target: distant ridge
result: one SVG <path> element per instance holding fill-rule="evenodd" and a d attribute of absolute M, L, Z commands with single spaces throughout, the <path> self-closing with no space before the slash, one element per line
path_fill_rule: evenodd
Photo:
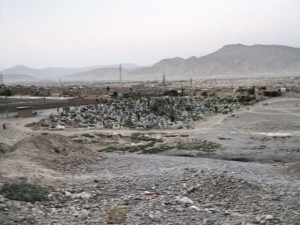
<path fill-rule="evenodd" d="M 294 76 L 300 76 L 300 49 L 292 47 L 280 45 L 260 45 L 260 44 L 249 46 L 241 44 L 229 44 L 214 52 L 205 56 L 199 57 L 192 57 L 185 59 L 179 57 L 164 59 L 149 67 L 139 67 L 133 64 L 122 64 L 122 72 L 123 80 L 134 80 L 138 81 L 153 80 L 161 80 L 164 72 L 167 80 L 173 80 L 210 78 L 259 77 Z M 113 66 L 99 67 L 71 68 L 47 68 L 38 70 L 29 68 L 24 66 L 19 66 L 2 71 L 4 75 L 10 73 L 31 75 L 37 77 L 37 73 L 41 74 L 42 72 L 50 74 L 56 74 L 55 76 L 63 81 L 87 81 L 91 82 L 98 81 L 118 81 L 119 75 L 118 65 L 111 65 Z"/>
<path fill-rule="evenodd" d="M 12 74 L 19 74 L 32 76 L 41 79 L 58 78 L 72 74 L 75 74 L 96 69 L 105 68 L 117 68 L 120 66 L 118 65 L 96 66 L 71 68 L 54 67 L 50 67 L 39 69 L 32 68 L 22 65 L 18 65 L 11 68 L 6 69 L 0 72 L 3 74 L 9 75 Z M 134 64 L 126 63 L 128 64 L 121 65 L 125 68 L 129 68 L 130 69 L 138 67 L 138 65 Z"/>
<path fill-rule="evenodd" d="M 168 78 L 175 79 L 210 77 L 226 77 L 231 76 L 235 77 L 256 76 L 262 75 L 269 76 L 274 76 L 295 75 L 300 74 L 300 49 L 286 46 L 272 45 L 258 45 L 248 46 L 240 44 L 234 45 L 227 45 L 217 51 L 202 57 L 192 57 L 184 60 L 180 58 L 165 59 L 142 71 L 140 75 L 145 76 L 153 76 L 157 73 L 165 72 Z M 139 70 L 134 72 L 138 74 Z"/>
<path fill-rule="evenodd" d="M 35 83 L 39 82 L 39 79 L 36 78 L 32 76 L 26 75 L 12 74 L 8 74 L 10 75 L 3 75 L 3 80 L 5 84 L 13 84 L 30 83 L 35 82 Z"/>
<path fill-rule="evenodd" d="M 61 80 L 65 82 L 66 81 L 92 81 L 90 82 L 97 81 L 118 81 L 119 79 L 119 68 L 114 67 L 111 67 L 107 68 L 103 68 L 95 69 L 79 73 L 66 76 L 62 77 Z M 128 75 L 128 69 L 122 68 L 122 73 L 124 77 L 125 74 Z"/>
<path fill-rule="evenodd" d="M 179 58 L 179 57 L 164 59 L 149 67 L 142 67 L 129 71 L 124 71 L 124 80 L 162 80 L 162 74 L 165 73 L 168 80 L 173 80 L 211 78 L 258 77 L 289 76 L 300 75 L 300 49 L 281 45 L 258 45 L 248 46 L 241 44 L 229 44 L 214 52 L 205 56 L 199 57 L 194 56 L 187 59 Z M 75 75 L 68 76 L 68 79 L 74 79 L 78 80 L 83 78 L 97 80 L 107 80 L 108 77 L 118 80 L 118 71 L 105 71 L 101 69 L 96 69 L 92 71 L 88 71 Z"/>
<path fill-rule="evenodd" d="M 4 74 L 8 74 L 6 75 L 15 74 L 20 74 L 32 76 L 42 79 L 45 78 L 57 77 L 75 73 L 89 70 L 93 67 L 73 68 L 64 68 L 52 67 L 40 69 L 31 68 L 23 65 L 18 65 L 11 68 L 6 69 L 1 72 Z"/>

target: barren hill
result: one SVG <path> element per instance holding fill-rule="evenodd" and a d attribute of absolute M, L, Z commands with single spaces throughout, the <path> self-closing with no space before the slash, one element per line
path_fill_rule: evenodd
<path fill-rule="evenodd" d="M 122 64 L 122 72 L 123 80 L 160 80 L 165 72 L 167 80 L 171 80 L 211 78 L 258 77 L 293 76 L 299 76 L 300 72 L 300 49 L 286 46 L 274 45 L 258 45 L 248 46 L 240 44 L 226 45 L 217 51 L 202 57 L 192 57 L 185 59 L 179 57 L 164 59 L 153 65 L 148 67 L 139 67 L 134 64 Z M 1 71 L 5 74 L 22 74 L 29 75 L 43 79 L 53 77 L 60 78 L 64 81 L 119 81 L 119 72 L 118 65 L 112 65 L 110 66 L 83 67 L 81 68 L 55 68 L 33 69 L 23 66 L 19 66 Z"/>
<path fill-rule="evenodd" d="M 62 77 L 62 81 L 101 81 L 115 81 L 119 80 L 119 68 L 111 67 L 107 68 L 100 68 L 82 72 L 66 76 Z M 122 70 L 122 74 L 125 75 L 129 74 L 128 73 L 128 70 L 123 68 Z"/>
<path fill-rule="evenodd" d="M 260 45 L 248 46 L 239 44 L 237 45 L 226 45 L 221 49 L 216 52 L 204 57 L 198 58 L 198 64 L 206 64 L 207 66 L 213 61 L 219 63 L 209 70 L 210 74 L 214 73 L 216 74 L 222 72 L 228 74 L 244 74 L 271 73 L 279 73 L 291 65 L 300 62 L 300 49 L 285 46 L 267 45 Z"/>
<path fill-rule="evenodd" d="M 248 46 L 239 44 L 237 45 L 227 45 L 215 52 L 202 57 L 192 57 L 184 60 L 179 58 L 165 59 L 150 67 L 141 71 L 140 75 L 144 78 L 144 74 L 161 77 L 161 75 L 164 71 L 169 79 L 184 79 L 191 78 L 232 76 L 275 76 L 296 75 L 300 73 L 300 49 L 285 46 L 267 45 L 260 45 Z M 134 71 L 138 75 L 140 70 Z"/>
<path fill-rule="evenodd" d="M 7 75 L 3 75 L 4 83 L 11 84 L 20 83 L 20 82 L 24 83 L 37 82 L 40 80 L 37 78 L 32 76 L 19 74 L 11 74 Z"/>
<path fill-rule="evenodd" d="M 40 69 L 32 68 L 22 65 L 19 65 L 3 70 L 2 73 L 8 75 L 15 74 L 19 74 L 33 76 L 37 78 L 43 79 L 53 77 L 57 77 L 65 75 L 67 75 L 80 72 L 89 70 L 93 68 L 93 67 L 72 68 L 64 68 L 54 67 L 44 68 Z"/>
<path fill-rule="evenodd" d="M 179 57 L 164 59 L 149 67 L 142 67 L 131 70 L 123 70 L 123 80 L 154 80 L 161 79 L 163 72 L 168 80 L 181 79 L 188 79 L 193 78 L 195 79 L 212 77 L 216 78 L 233 77 L 247 77 L 270 76 L 277 76 L 300 75 L 300 49 L 286 46 L 272 45 L 258 45 L 248 46 L 240 44 L 234 45 L 227 45 L 217 51 L 202 57 L 193 57 L 185 59 Z M 117 81 L 119 76 L 119 71 L 115 68 L 106 69 L 100 68 L 65 77 L 69 80 L 113 80 Z"/>
<path fill-rule="evenodd" d="M 67 76 L 73 74 L 78 74 L 89 71 L 88 72 L 88 73 L 96 69 L 104 69 L 104 71 L 108 71 L 108 69 L 113 68 L 115 69 L 119 67 L 119 65 L 90 66 L 88 67 L 69 68 L 55 67 L 49 67 L 40 69 L 32 68 L 22 65 L 18 65 L 4 70 L 1 73 L 7 76 L 7 77 L 14 74 L 31 76 L 42 80 L 45 79 L 52 79 Z M 123 65 L 123 68 L 127 68 L 130 69 L 138 67 L 138 65 L 129 63 Z M 22 76 L 20 79 L 23 80 Z"/>
<path fill-rule="evenodd" d="M 31 137 L 28 137 L 15 144 L 10 150 L 1 157 L 1 163 L 0 168 L 2 175 L 9 174 L 8 176 L 20 176 L 21 174 L 30 176 L 34 176 L 38 171 L 49 178 L 52 176 L 57 176 L 61 173 L 80 173 L 83 171 L 88 172 L 94 163 L 102 159 L 98 154 L 76 143 L 69 138 L 61 135 L 53 134 L 44 134 Z M 14 167 L 14 166 L 17 162 L 18 167 Z"/>

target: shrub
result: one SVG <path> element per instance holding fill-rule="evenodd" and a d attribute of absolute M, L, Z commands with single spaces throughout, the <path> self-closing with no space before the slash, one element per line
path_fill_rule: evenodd
<path fill-rule="evenodd" d="M 208 95 L 208 93 L 204 91 L 204 93 L 203 91 L 201 95 L 204 97 L 207 97 Z"/>
<path fill-rule="evenodd" d="M 281 95 L 281 92 L 275 91 L 264 91 L 263 94 L 264 96 L 271 97 L 277 97 Z"/>
<path fill-rule="evenodd" d="M 178 96 L 179 95 L 177 90 L 176 90 L 172 89 L 174 90 L 165 91 L 163 95 L 166 96 Z"/>
<path fill-rule="evenodd" d="M 127 219 L 127 215 L 129 211 L 130 210 L 126 207 L 118 205 L 111 205 L 107 207 L 105 211 L 105 219 L 108 224 L 123 224 L 125 223 Z"/>
<path fill-rule="evenodd" d="M 5 96 L 11 96 L 12 94 L 11 90 L 6 88 L 7 89 L 5 89 L 1 91 L 0 90 L 0 95 Z"/>
<path fill-rule="evenodd" d="M 1 189 L 1 194 L 6 198 L 13 200 L 23 201 L 27 202 L 44 201 L 48 200 L 48 191 L 44 188 L 37 184 L 35 184 L 27 183 L 26 179 L 22 178 L 19 179 L 21 180 L 14 182 L 8 183 L 4 183 L 4 184 Z"/>
<path fill-rule="evenodd" d="M 11 147 L 3 143 L 0 143 L 0 155 L 5 153 L 11 149 Z"/>
<path fill-rule="evenodd" d="M 251 95 L 255 95 L 255 87 L 250 88 L 248 90 L 248 94 Z"/>
<path fill-rule="evenodd" d="M 117 98 L 118 96 L 118 92 L 114 91 L 112 95 L 112 97 Z"/>
<path fill-rule="evenodd" d="M 244 96 L 239 96 L 237 97 L 239 102 L 242 103 L 249 103 L 251 101 L 256 99 L 255 95 L 246 95 Z"/>

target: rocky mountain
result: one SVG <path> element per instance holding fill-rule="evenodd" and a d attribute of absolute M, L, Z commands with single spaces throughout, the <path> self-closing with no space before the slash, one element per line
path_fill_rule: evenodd
<path fill-rule="evenodd" d="M 139 67 L 134 64 L 122 64 L 122 80 L 161 80 L 164 72 L 167 80 L 173 80 L 210 78 L 259 77 L 263 76 L 267 77 L 300 75 L 300 49 L 286 46 L 274 45 L 258 45 L 248 46 L 240 44 L 234 44 L 232 45 L 226 45 L 217 51 L 202 57 L 193 57 L 185 59 L 177 57 L 175 58 L 164 59 L 153 65 L 148 67 Z M 33 69 L 23 66 L 18 66 L 2 71 L 3 74 L 21 74 L 34 76 L 43 79 L 50 77 L 55 78 L 59 78 L 63 81 L 119 81 L 119 65 L 74 68 L 55 68 Z"/>
<path fill-rule="evenodd" d="M 3 70 L 1 73 L 5 75 L 15 74 L 19 74 L 32 76 L 41 79 L 45 79 L 58 78 L 64 76 L 66 76 L 72 74 L 76 74 L 81 73 L 86 71 L 90 71 L 95 69 L 106 68 L 117 68 L 120 66 L 118 65 L 96 66 L 85 67 L 73 68 L 50 67 L 39 69 L 32 68 L 22 65 L 17 65 L 17 66 Z M 125 68 L 135 68 L 139 66 L 135 64 L 129 64 L 130 63 L 122 65 Z"/>
<path fill-rule="evenodd" d="M 39 82 L 39 79 L 35 77 L 27 75 L 11 74 L 7 75 L 3 75 L 3 80 L 5 84 L 17 84 L 26 83 Z"/>
<path fill-rule="evenodd" d="M 5 74 L 9 75 L 10 74 L 21 74 L 26 75 L 33 76 L 37 78 L 41 78 L 58 77 L 65 75 L 76 73 L 88 70 L 92 69 L 90 68 L 92 67 L 76 68 L 64 68 L 52 67 L 40 69 L 31 68 L 23 65 L 17 65 L 17 66 L 3 70 L 2 73 Z"/>
<path fill-rule="evenodd" d="M 188 79 L 192 78 L 196 79 L 203 78 L 243 77 L 276 76 L 300 75 L 300 49 L 286 46 L 272 45 L 258 45 L 248 46 L 240 44 L 235 45 L 227 45 L 217 51 L 205 56 L 199 57 L 193 57 L 186 59 L 177 57 L 175 58 L 164 59 L 149 67 L 141 67 L 131 70 L 123 70 L 122 76 L 124 80 L 161 80 L 164 72 L 167 80 L 182 79 Z M 95 69 L 90 71 L 86 71 L 75 75 L 68 76 L 67 80 L 87 80 L 91 79 L 96 80 L 119 80 L 119 71 L 115 69 L 111 68 L 109 69 Z"/>
<path fill-rule="evenodd" d="M 61 81 L 65 82 L 68 81 L 91 81 L 89 82 L 98 81 L 118 81 L 119 79 L 119 68 L 117 67 L 109 67 L 107 68 L 100 68 L 82 72 L 75 74 L 68 75 L 63 77 L 61 77 Z M 129 69 L 122 68 L 122 75 L 127 77 Z"/>
<path fill-rule="evenodd" d="M 182 79 L 191 78 L 233 76 L 276 76 L 295 75 L 300 74 L 300 49 L 286 46 L 266 45 L 259 45 L 249 46 L 238 44 L 236 45 L 227 45 L 215 52 L 202 57 L 192 57 L 184 60 L 180 58 L 166 59 L 162 60 L 153 66 L 146 69 L 134 71 L 136 74 L 140 73 L 143 78 L 145 73 L 147 76 L 154 76 L 158 72 L 160 78 L 163 71 L 168 79 Z"/>
<path fill-rule="evenodd" d="M 286 46 L 266 45 L 260 45 L 248 46 L 239 44 L 237 45 L 229 45 L 225 46 L 221 49 L 216 52 L 204 57 L 199 58 L 196 61 L 198 66 L 197 71 L 202 73 L 215 74 L 238 74 L 242 75 L 253 74 L 262 74 L 267 73 L 274 74 L 283 73 L 284 70 L 293 64 L 300 62 L 300 49 L 290 47 Z M 193 67 L 188 66 L 191 70 Z"/>

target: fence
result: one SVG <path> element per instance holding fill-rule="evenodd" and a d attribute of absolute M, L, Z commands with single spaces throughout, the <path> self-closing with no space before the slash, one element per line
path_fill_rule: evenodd
<path fill-rule="evenodd" d="M 57 100 L 47 99 L 44 101 L 40 99 L 35 99 L 35 101 L 26 101 L 28 102 L 18 101 L 12 102 L 10 103 L 0 104 L 0 113 L 6 113 L 15 112 L 17 111 L 16 107 L 27 106 L 33 106 L 34 110 L 55 108 L 66 106 L 75 106 L 91 104 L 95 104 L 97 100 L 93 99 L 75 98 L 74 99 L 62 100 Z"/>

